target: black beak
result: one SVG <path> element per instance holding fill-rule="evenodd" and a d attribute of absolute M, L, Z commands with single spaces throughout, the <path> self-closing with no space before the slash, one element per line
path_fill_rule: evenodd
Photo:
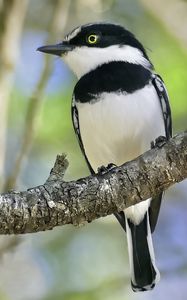
<path fill-rule="evenodd" d="M 74 46 L 66 43 L 67 42 L 64 42 L 59 44 L 53 45 L 48 45 L 37 48 L 39 49 L 36 50 L 42 52 L 55 55 L 60 56 L 61 56 L 69 51 L 73 50 L 74 48 Z"/>

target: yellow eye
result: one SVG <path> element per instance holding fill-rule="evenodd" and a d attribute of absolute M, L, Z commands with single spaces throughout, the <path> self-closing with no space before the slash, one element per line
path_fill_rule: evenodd
<path fill-rule="evenodd" d="M 87 42 L 90 44 L 96 44 L 98 40 L 99 37 L 97 36 L 99 35 L 93 34 L 89 35 L 87 38 Z"/>

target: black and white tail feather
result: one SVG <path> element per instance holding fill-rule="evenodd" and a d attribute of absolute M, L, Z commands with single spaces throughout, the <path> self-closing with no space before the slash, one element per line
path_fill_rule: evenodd
<path fill-rule="evenodd" d="M 160 279 L 160 275 L 158 270 L 155 264 L 155 259 L 153 246 L 152 241 L 150 225 L 148 211 L 144 217 L 140 224 L 136 225 L 131 222 L 131 220 L 126 218 L 126 227 L 128 247 L 131 273 L 131 283 L 133 291 L 144 291 L 151 290 Z"/>
<path fill-rule="evenodd" d="M 149 219 L 149 211 L 147 211 L 142 219 L 138 225 L 132 222 L 130 218 L 125 217 L 124 211 L 116 214 L 115 215 L 116 217 L 125 231 L 126 231 L 127 237 L 128 250 L 130 266 L 131 276 L 131 285 L 134 292 L 147 291 L 151 290 L 156 285 L 160 278 L 160 274 L 156 266 L 155 262 L 155 258 L 152 240 L 150 220 Z"/>

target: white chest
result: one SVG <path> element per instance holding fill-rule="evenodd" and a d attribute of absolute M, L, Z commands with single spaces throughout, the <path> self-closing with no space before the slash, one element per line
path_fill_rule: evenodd
<path fill-rule="evenodd" d="M 121 165 L 125 162 L 134 158 L 150 148 L 150 143 L 160 135 L 165 135 L 163 118 L 158 97 L 153 85 L 149 85 L 138 91 L 132 94 L 114 93 L 103 93 L 99 95 L 99 100 L 93 104 L 87 103 L 76 103 L 78 109 L 80 130 L 85 151 L 92 168 L 96 171 L 99 166 L 113 163 L 117 165 Z"/>

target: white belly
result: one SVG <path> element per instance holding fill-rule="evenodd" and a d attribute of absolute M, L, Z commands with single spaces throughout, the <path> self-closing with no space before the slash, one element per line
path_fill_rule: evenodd
<path fill-rule="evenodd" d="M 100 100 L 92 104 L 88 103 L 76 103 L 79 115 L 79 123 L 81 135 L 84 146 L 85 152 L 92 167 L 95 171 L 102 165 L 106 166 L 110 163 L 120 165 L 127 161 L 131 160 L 150 148 L 150 143 L 161 135 L 165 135 L 163 118 L 158 97 L 153 85 L 149 85 L 133 94 L 124 94 L 106 93 L 100 94 Z"/>
<path fill-rule="evenodd" d="M 102 165 L 106 166 L 110 163 L 120 165 L 138 156 L 150 148 L 150 143 L 156 139 L 159 135 L 165 135 L 164 123 L 158 96 L 153 86 L 149 85 L 133 94 L 111 93 L 104 93 L 100 94 L 100 100 L 92 104 L 88 103 L 76 103 L 79 115 L 79 123 L 81 135 L 87 157 L 92 167 L 96 171 Z M 126 213 L 135 215 L 134 207 L 140 208 L 142 206 L 144 213 L 149 203 L 146 201 L 141 204 L 126 210 Z M 141 218 L 138 208 L 137 219 L 138 224 Z"/>

